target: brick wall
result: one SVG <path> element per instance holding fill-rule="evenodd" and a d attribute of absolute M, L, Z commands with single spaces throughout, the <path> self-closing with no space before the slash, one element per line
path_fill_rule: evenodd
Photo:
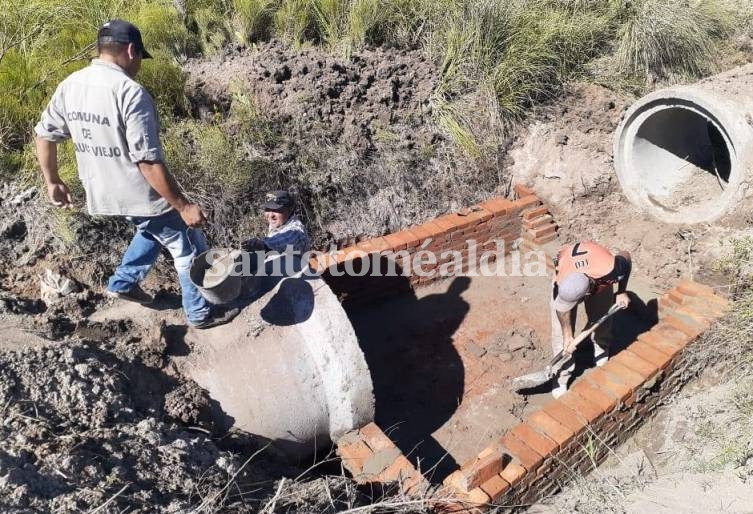
<path fill-rule="evenodd" d="M 667 396 L 674 393 L 693 376 L 684 350 L 731 308 L 726 300 L 716 295 L 710 287 L 684 280 L 660 299 L 660 321 L 650 331 L 640 335 L 628 348 L 612 358 L 602 367 L 589 370 L 559 400 L 554 400 L 463 465 L 445 480 L 445 493 L 456 498 L 455 502 L 447 505 L 447 509 L 475 506 L 480 509 L 490 505 L 514 505 L 534 502 L 556 491 L 574 474 L 584 474 L 606 458 L 610 449 L 626 440 L 641 423 L 645 421 Z"/>
<path fill-rule="evenodd" d="M 326 255 L 319 259 L 312 259 L 311 266 L 322 273 L 323 278 L 345 305 L 365 303 L 391 294 L 399 294 L 441 278 L 437 271 L 452 258 L 438 259 L 435 264 L 423 266 L 423 270 L 433 274 L 426 276 L 415 275 L 412 269 L 402 269 L 405 255 L 412 257 L 421 250 L 426 250 L 438 256 L 447 251 L 459 251 L 462 257 L 462 272 L 478 264 L 483 251 L 496 249 L 498 244 L 504 242 L 505 251 L 509 253 L 516 241 L 523 238 L 525 250 L 531 250 L 556 238 L 556 226 L 548 210 L 530 188 L 517 185 L 515 189 L 517 199 L 496 198 L 451 214 L 445 215 L 424 224 L 411 227 L 399 232 L 368 240 L 340 250 L 336 255 Z M 391 269 L 398 269 L 400 276 L 354 276 L 361 272 L 364 259 L 370 259 L 370 265 L 376 264 L 382 275 Z M 469 246 L 469 241 L 475 241 L 473 247 Z M 349 269 L 356 273 L 348 273 Z"/>

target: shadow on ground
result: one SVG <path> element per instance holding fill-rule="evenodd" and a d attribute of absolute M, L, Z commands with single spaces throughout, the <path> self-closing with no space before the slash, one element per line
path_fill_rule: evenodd
<path fill-rule="evenodd" d="M 349 315 L 371 371 L 376 401 L 376 421 L 410 460 L 436 482 L 457 468 L 457 463 L 431 434 L 449 420 L 460 404 L 464 391 L 464 368 L 459 355 L 453 345 L 453 336 L 468 312 L 470 305 L 460 296 L 469 286 L 471 280 L 466 277 L 456 277 L 446 292 L 419 298 L 412 292 L 366 307 L 349 309 Z"/>

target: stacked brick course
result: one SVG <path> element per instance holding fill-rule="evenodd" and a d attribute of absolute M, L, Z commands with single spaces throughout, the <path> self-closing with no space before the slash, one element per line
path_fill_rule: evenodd
<path fill-rule="evenodd" d="M 660 300 L 660 322 L 602 367 L 589 370 L 571 388 L 566 394 L 532 415 L 445 480 L 445 486 L 457 499 L 458 505 L 474 505 L 481 508 L 491 504 L 502 505 L 526 504 L 540 499 L 555 491 L 572 476 L 585 473 L 607 456 L 610 448 L 624 441 L 657 407 L 665 397 L 674 393 L 691 378 L 685 349 L 717 319 L 730 310 L 729 302 L 715 294 L 712 288 L 684 279 Z"/>
<path fill-rule="evenodd" d="M 506 254 L 512 250 L 514 245 L 522 237 L 530 249 L 556 238 L 556 229 L 546 208 L 532 190 L 521 186 L 515 186 L 517 199 L 495 198 L 455 213 L 448 214 L 421 225 L 411 227 L 402 231 L 362 242 L 341 250 L 335 255 L 328 255 L 318 260 L 312 259 L 311 266 L 322 273 L 324 279 L 345 305 L 350 305 L 363 303 L 392 294 L 398 294 L 441 278 L 438 272 L 441 266 L 452 260 L 449 256 L 423 268 L 431 276 L 418 276 L 411 270 L 402 270 L 402 276 L 395 277 L 381 276 L 357 276 L 365 258 L 377 263 L 383 275 L 391 267 L 399 269 L 404 255 L 413 256 L 423 249 L 440 256 L 445 251 L 458 251 L 462 257 L 462 272 L 478 265 L 482 253 L 487 250 L 495 250 L 503 241 Z M 476 241 L 471 248 L 468 241 Z M 355 274 L 347 273 L 349 267 Z"/>
<path fill-rule="evenodd" d="M 384 484 L 397 483 L 402 490 L 408 494 L 420 494 L 428 488 L 428 483 L 412 464 L 376 424 L 371 423 L 357 430 L 347 433 L 338 441 L 337 452 L 341 459 L 343 465 L 359 484 Z"/>

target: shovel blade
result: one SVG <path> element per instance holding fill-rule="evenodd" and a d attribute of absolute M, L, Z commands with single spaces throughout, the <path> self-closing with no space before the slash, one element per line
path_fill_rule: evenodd
<path fill-rule="evenodd" d="M 516 392 L 518 392 L 522 390 L 534 388 L 545 384 L 551 380 L 553 375 L 548 369 L 528 374 L 512 379 L 512 384 Z"/>

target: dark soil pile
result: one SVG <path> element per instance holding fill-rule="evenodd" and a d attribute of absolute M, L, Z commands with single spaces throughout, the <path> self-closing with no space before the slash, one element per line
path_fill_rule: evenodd
<path fill-rule="evenodd" d="M 317 244 L 344 240 L 364 235 L 377 235 L 428 219 L 446 211 L 474 203 L 497 191 L 500 184 L 496 153 L 477 160 L 466 157 L 438 126 L 432 99 L 437 82 L 437 71 L 422 53 L 389 49 L 368 49 L 344 59 L 328 54 L 317 48 L 291 49 L 273 41 L 254 51 L 231 52 L 214 60 L 191 61 L 185 68 L 189 75 L 187 91 L 198 114 L 211 115 L 215 112 L 231 113 L 238 89 L 249 92 L 256 107 L 270 124 L 274 134 L 263 141 L 247 141 L 248 163 L 264 161 L 268 176 L 266 185 L 298 189 L 304 208 L 304 216 Z M 249 140 L 249 135 L 242 132 L 236 136 L 241 140 Z"/>

